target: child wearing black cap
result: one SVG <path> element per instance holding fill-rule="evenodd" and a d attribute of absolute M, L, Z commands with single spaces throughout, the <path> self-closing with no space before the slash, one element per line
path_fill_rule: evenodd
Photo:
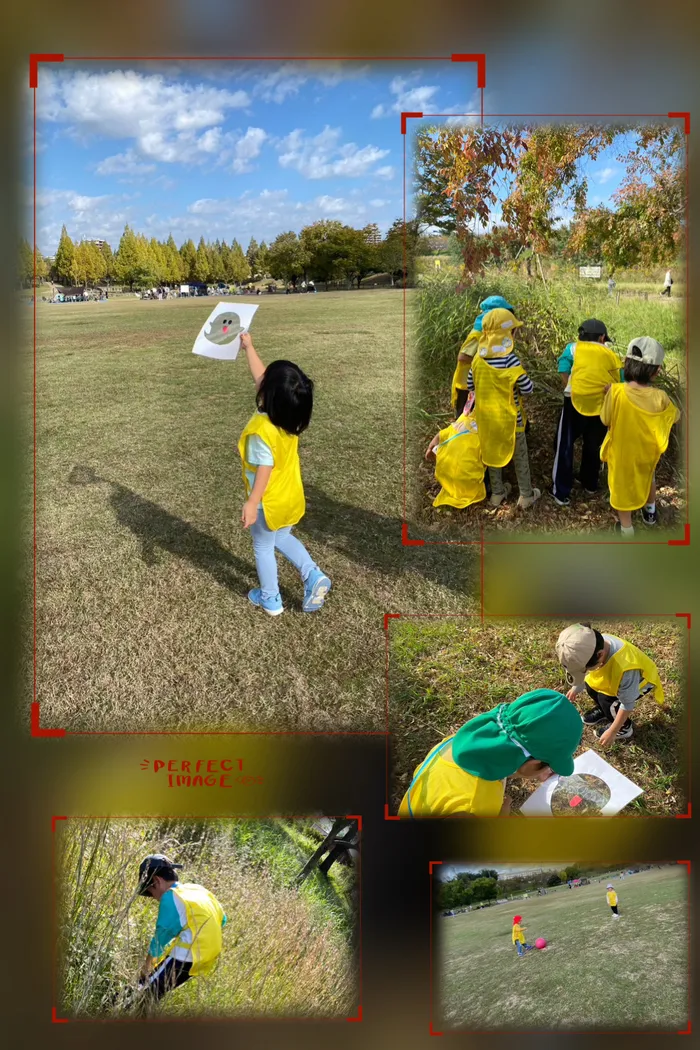
<path fill-rule="evenodd" d="M 565 387 L 563 404 L 555 442 L 555 456 L 552 475 L 552 495 L 558 506 L 568 506 L 573 483 L 575 442 L 579 437 L 583 440 L 579 479 L 586 493 L 592 494 L 598 490 L 600 465 L 600 450 L 607 431 L 600 414 L 607 388 L 621 380 L 620 360 L 612 350 L 606 326 L 602 321 L 593 318 L 583 322 L 578 331 L 578 340 L 567 345 L 558 360 L 558 369 Z"/>

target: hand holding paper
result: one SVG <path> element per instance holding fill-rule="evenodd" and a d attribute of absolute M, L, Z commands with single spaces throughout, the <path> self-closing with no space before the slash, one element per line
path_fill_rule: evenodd
<path fill-rule="evenodd" d="M 199 332 L 193 347 L 193 353 L 219 360 L 236 360 L 240 347 L 240 336 L 248 331 L 258 307 L 251 304 L 243 304 L 219 302 L 214 308 Z"/>
<path fill-rule="evenodd" d="M 526 816 L 579 815 L 615 815 L 643 791 L 595 752 L 588 750 L 576 757 L 574 764 L 574 774 L 570 777 L 551 776 L 533 792 L 521 808 L 521 813 Z"/>

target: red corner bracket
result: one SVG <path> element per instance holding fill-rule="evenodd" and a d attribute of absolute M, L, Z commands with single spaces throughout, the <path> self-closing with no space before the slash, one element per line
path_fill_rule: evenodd
<path fill-rule="evenodd" d="M 362 1022 L 363 1018 L 363 1008 L 361 1004 L 358 1007 L 358 1012 L 356 1016 L 351 1017 L 347 1017 L 347 1022 Z"/>
<path fill-rule="evenodd" d="M 51 818 L 51 826 L 52 834 L 55 833 L 56 827 L 56 821 L 64 821 L 68 819 L 67 816 L 53 815 Z"/>
<path fill-rule="evenodd" d="M 67 1018 L 59 1018 L 57 1015 L 57 1011 L 55 1006 L 53 1006 L 52 1009 L 51 1019 L 53 1024 L 60 1023 L 68 1023 L 69 1019 Z"/>
<path fill-rule="evenodd" d="M 404 522 L 402 525 L 402 546 L 421 546 L 425 545 L 425 541 L 420 539 L 414 540 L 409 539 L 408 534 L 408 524 Z"/>
<path fill-rule="evenodd" d="M 433 872 L 433 866 L 438 866 L 444 864 L 442 863 L 444 862 L 440 861 L 431 860 L 430 862 L 429 860 L 429 875 L 432 876 Z"/>
<path fill-rule="evenodd" d="M 38 88 L 38 62 L 64 62 L 64 54 L 38 54 L 32 53 L 29 57 L 29 84 L 30 88 Z"/>
<path fill-rule="evenodd" d="M 401 819 L 399 815 L 391 815 L 389 812 L 389 804 L 385 802 L 384 807 L 384 821 L 397 821 Z"/>
<path fill-rule="evenodd" d="M 681 540 L 667 540 L 668 545 L 681 546 L 690 546 L 690 523 L 685 523 L 684 528 L 684 538 Z"/>
<path fill-rule="evenodd" d="M 40 727 L 40 714 L 38 702 L 32 702 L 31 707 L 31 735 L 33 738 L 42 737 L 64 737 L 66 733 L 65 729 L 44 729 Z"/>
<path fill-rule="evenodd" d="M 401 618 L 401 614 L 394 614 L 384 613 L 384 630 L 387 631 L 388 629 L 388 624 L 389 620 L 393 619 L 397 619 Z"/>
<path fill-rule="evenodd" d="M 677 613 L 674 615 L 678 618 L 686 618 L 687 622 L 687 629 L 690 630 L 691 626 L 691 613 Z"/>
<path fill-rule="evenodd" d="M 451 62 L 477 62 L 477 88 L 485 88 L 486 84 L 486 53 L 479 54 L 451 54 Z"/>
<path fill-rule="evenodd" d="M 401 134 L 404 135 L 406 134 L 406 122 L 407 118 L 422 118 L 423 114 L 422 112 L 401 112 Z"/>
<path fill-rule="evenodd" d="M 669 118 L 683 118 L 684 120 L 685 132 L 686 136 L 690 134 L 690 112 L 670 112 L 667 114 Z"/>

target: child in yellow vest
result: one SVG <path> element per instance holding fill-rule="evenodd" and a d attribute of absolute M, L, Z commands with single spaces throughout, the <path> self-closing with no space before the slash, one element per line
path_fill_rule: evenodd
<path fill-rule="evenodd" d="M 481 336 L 483 319 L 488 312 L 494 309 L 501 308 L 509 311 L 514 314 L 514 308 L 506 299 L 498 295 L 492 295 L 481 301 L 479 305 L 480 312 L 473 324 L 472 328 L 460 348 L 451 388 L 451 402 L 457 419 L 461 415 L 468 397 L 469 391 L 467 382 L 473 356 L 477 349 L 479 340 Z"/>
<path fill-rule="evenodd" d="M 522 325 L 509 310 L 495 308 L 485 315 L 482 322 L 482 333 L 467 380 L 469 390 L 475 393 L 474 414 L 480 437 L 482 460 L 489 469 L 491 488 L 491 504 L 498 507 L 506 499 L 510 486 L 503 483 L 502 468 L 513 460 L 519 488 L 518 507 L 530 508 L 542 493 L 532 486 L 525 430 L 527 423 L 523 399 L 533 391 L 533 384 L 513 349 L 513 333 L 515 328 Z"/>
<path fill-rule="evenodd" d="M 606 898 L 611 910 L 613 919 L 619 918 L 618 903 L 618 896 L 612 884 L 608 884 L 607 887 Z"/>
<path fill-rule="evenodd" d="M 569 506 L 574 477 L 574 450 L 576 441 L 580 438 L 582 443 L 580 467 L 578 477 L 584 492 L 591 495 L 598 491 L 600 471 L 600 451 L 607 429 L 601 420 L 600 415 L 606 391 L 609 385 L 620 381 L 620 360 L 612 348 L 605 323 L 592 317 L 582 323 L 578 330 L 578 340 L 567 345 L 558 360 L 558 370 L 564 386 L 564 398 L 556 435 L 551 494 L 559 506 Z"/>
<path fill-rule="evenodd" d="M 525 952 L 533 949 L 533 946 L 527 943 L 524 933 L 526 927 L 522 926 L 522 916 L 514 916 L 512 930 L 512 942 L 515 946 L 519 957 L 524 957 Z"/>
<path fill-rule="evenodd" d="M 611 506 L 617 513 L 616 529 L 623 538 L 633 538 L 632 512 L 641 509 L 643 522 L 650 527 L 657 524 L 655 471 L 659 458 L 668 446 L 671 428 L 680 417 L 680 413 L 665 392 L 652 386 L 654 379 L 659 375 L 664 357 L 664 348 L 651 337 L 639 337 L 629 344 L 624 363 L 624 383 L 609 389 L 602 407 L 601 420 L 609 428 L 601 449 L 601 459 L 607 463 Z"/>
<path fill-rule="evenodd" d="M 265 368 L 256 352 L 249 334 L 244 332 L 240 337 L 256 387 L 257 410 L 243 431 L 238 446 L 242 462 L 246 497 L 241 516 L 244 528 L 250 528 L 260 586 L 251 590 L 248 595 L 249 601 L 273 617 L 283 613 L 275 554 L 276 549 L 298 569 L 304 586 L 303 612 L 314 612 L 321 608 L 331 587 L 331 581 L 315 563 L 301 542 L 292 535 L 292 527 L 300 521 L 305 511 L 305 501 L 298 452 L 298 437 L 309 425 L 313 403 L 313 383 L 296 364 L 282 360 L 273 362 Z"/>
<path fill-rule="evenodd" d="M 435 455 L 435 477 L 442 487 L 433 502 L 434 507 L 446 505 L 461 509 L 486 498 L 486 490 L 484 482 L 484 465 L 482 460 L 478 430 L 475 419 L 468 413 L 469 403 L 467 401 L 466 412 L 459 420 L 440 431 L 432 440 L 425 454 L 426 460 Z"/>
<path fill-rule="evenodd" d="M 606 747 L 614 741 L 627 741 L 633 737 L 633 725 L 629 716 L 643 696 L 652 692 L 657 703 L 664 704 L 664 692 L 657 668 L 653 661 L 633 644 L 594 629 L 589 623 L 571 625 L 560 634 L 556 644 L 556 653 L 572 684 L 567 696 L 572 700 L 585 689 L 596 705 L 583 716 L 584 725 L 600 727 L 595 730 L 602 746 Z"/>
<path fill-rule="evenodd" d="M 564 776 L 572 775 L 574 769 L 573 756 L 581 740 L 583 729 L 580 715 L 572 703 L 562 694 L 550 690 L 540 689 L 522 695 L 515 700 L 472 718 L 453 735 L 445 738 L 429 752 L 426 758 L 415 770 L 409 787 L 399 807 L 399 816 L 412 818 L 480 816 L 496 816 L 508 813 L 509 803 L 505 795 L 506 778 L 515 775 L 529 779 L 545 780 L 554 772 Z"/>

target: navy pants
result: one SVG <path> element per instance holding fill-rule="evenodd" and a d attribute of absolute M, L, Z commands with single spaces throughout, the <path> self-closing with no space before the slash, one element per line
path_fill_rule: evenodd
<path fill-rule="evenodd" d="M 192 963 L 179 960 L 169 956 L 158 966 L 154 970 L 143 983 L 141 987 L 155 1000 L 160 1000 L 166 993 L 183 984 L 189 979 Z"/>
<path fill-rule="evenodd" d="M 569 397 L 565 397 L 555 440 L 555 456 L 552 476 L 554 495 L 562 500 L 569 497 L 573 485 L 574 469 L 574 443 L 578 438 L 582 438 L 582 452 L 579 479 L 584 488 L 590 491 L 597 491 L 599 484 L 600 462 L 600 451 L 607 429 L 598 416 L 584 416 L 575 409 Z"/>

